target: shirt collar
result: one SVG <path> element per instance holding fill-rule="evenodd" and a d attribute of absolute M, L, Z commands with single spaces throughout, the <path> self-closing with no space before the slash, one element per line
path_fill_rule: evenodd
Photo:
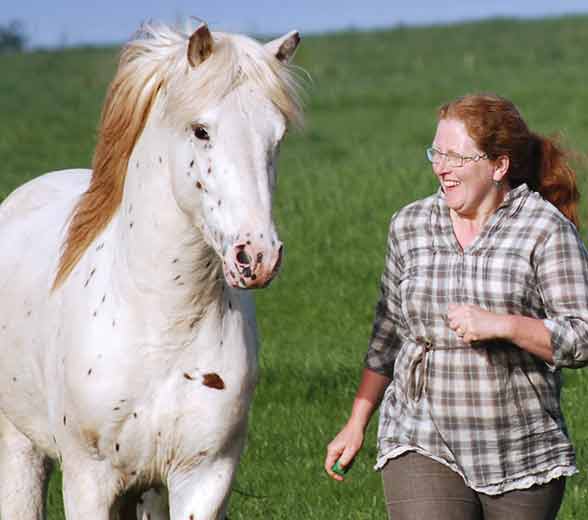
<path fill-rule="evenodd" d="M 453 235 L 453 229 L 449 212 L 443 191 L 440 186 L 436 194 L 437 203 L 433 205 L 433 209 L 431 217 L 431 224 L 435 230 L 435 234 L 437 241 L 450 242 Z M 495 222 L 500 221 L 505 217 L 512 217 L 518 212 L 529 195 L 530 190 L 525 182 L 507 192 L 502 202 L 490 219 Z"/>
<path fill-rule="evenodd" d="M 514 212 L 516 212 L 524 201 L 530 192 L 530 190 L 525 182 L 515 188 L 508 191 L 503 200 L 496 211 L 511 207 Z M 441 215 L 446 214 L 448 215 L 447 207 L 444 192 L 440 186 L 436 194 L 438 207 L 441 211 Z M 511 211 L 509 214 L 513 214 Z"/>

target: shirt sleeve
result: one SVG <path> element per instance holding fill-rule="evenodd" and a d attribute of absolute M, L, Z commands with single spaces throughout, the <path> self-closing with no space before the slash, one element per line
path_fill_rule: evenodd
<path fill-rule="evenodd" d="M 579 368 L 588 364 L 588 254 L 574 226 L 568 222 L 562 222 L 558 228 L 553 231 L 538 252 L 536 270 L 538 283 L 544 305 L 546 318 L 543 322 L 550 331 L 555 367 Z"/>
<path fill-rule="evenodd" d="M 394 232 L 394 216 L 390 225 L 385 263 L 380 285 L 380 296 L 376 308 L 371 337 L 365 359 L 365 367 L 378 373 L 392 378 L 396 357 L 402 345 L 400 330 L 403 319 L 401 307 L 400 284 L 402 269 L 402 261 Z"/>

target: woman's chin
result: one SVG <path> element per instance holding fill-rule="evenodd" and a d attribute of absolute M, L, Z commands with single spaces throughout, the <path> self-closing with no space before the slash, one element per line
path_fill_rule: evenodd
<path fill-rule="evenodd" d="M 452 209 L 457 210 L 455 209 L 461 208 L 464 204 L 464 197 L 453 189 L 448 189 L 450 190 L 445 190 L 445 197 L 447 205 Z"/>

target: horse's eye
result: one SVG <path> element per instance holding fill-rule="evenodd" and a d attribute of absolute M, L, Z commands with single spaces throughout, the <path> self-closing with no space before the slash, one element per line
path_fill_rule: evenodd
<path fill-rule="evenodd" d="M 210 137 L 208 133 L 204 127 L 199 125 L 194 125 L 193 128 L 193 132 L 196 138 L 200 140 L 204 140 L 207 141 L 211 138 Z"/>

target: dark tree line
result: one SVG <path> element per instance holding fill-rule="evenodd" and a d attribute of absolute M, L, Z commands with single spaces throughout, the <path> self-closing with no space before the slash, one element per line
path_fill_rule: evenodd
<path fill-rule="evenodd" d="M 9 52 L 18 52 L 24 50 L 27 40 L 23 25 L 20 21 L 12 21 L 6 24 L 0 24 L 0 53 Z"/>

